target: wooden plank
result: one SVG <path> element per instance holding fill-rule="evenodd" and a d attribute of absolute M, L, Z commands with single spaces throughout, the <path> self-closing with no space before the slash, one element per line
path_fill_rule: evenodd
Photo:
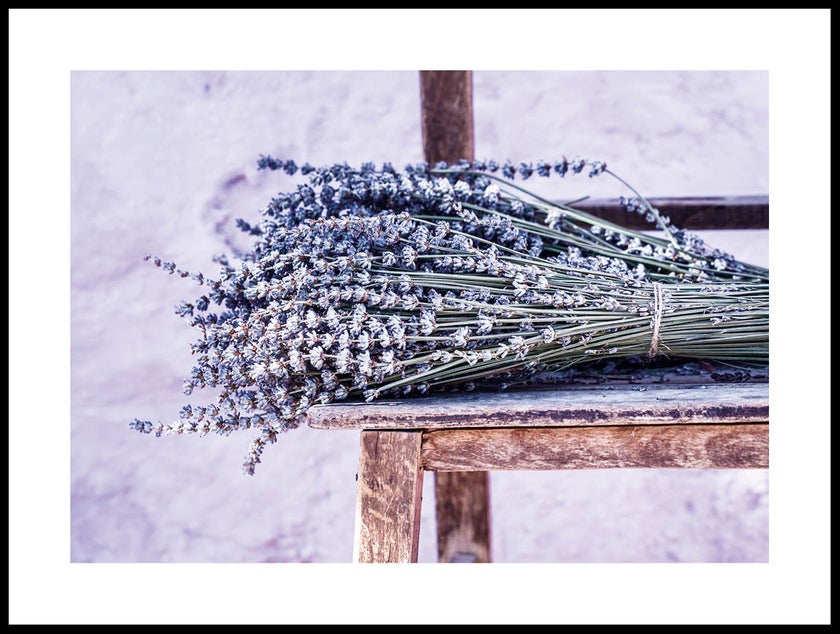
<path fill-rule="evenodd" d="M 489 473 L 456 473 L 452 474 L 437 474 L 435 480 L 438 556 L 440 562 L 490 562 L 489 509 Z M 472 73 L 468 71 L 420 71 L 422 136 L 424 159 L 431 164 L 441 161 L 453 163 L 461 159 L 473 160 L 474 156 L 474 133 L 472 99 Z"/>
<path fill-rule="evenodd" d="M 769 404 L 768 383 L 720 384 L 676 386 L 664 385 L 624 386 L 611 389 L 596 388 L 537 390 L 495 393 L 477 392 L 387 401 L 340 403 L 314 407 L 308 413 L 309 426 L 321 429 L 428 429 L 478 427 L 541 427 L 552 426 L 665 424 L 669 423 L 698 424 L 764 422 L 769 420 Z"/>
<path fill-rule="evenodd" d="M 650 198 L 649 202 L 660 211 L 662 215 L 668 216 L 676 227 L 691 230 L 714 229 L 769 229 L 769 196 L 757 196 L 693 197 Z M 616 224 L 630 228 L 657 230 L 656 226 L 646 221 L 641 215 L 627 212 L 617 199 L 589 199 L 573 205 L 577 208 Z"/>
<path fill-rule="evenodd" d="M 424 434 L 421 453 L 423 469 L 433 471 L 599 469 L 613 468 L 768 468 L 769 424 L 728 424 L 723 425 L 672 425 L 558 428 L 470 429 L 430 431 Z"/>
<path fill-rule="evenodd" d="M 472 160 L 474 156 L 474 135 L 472 103 L 472 71 L 420 71 L 420 78 L 422 139 L 425 160 L 431 164 L 441 161 L 452 163 L 462 159 Z"/>
<path fill-rule="evenodd" d="M 410 563 L 417 562 L 423 474 L 420 464 L 421 433 L 414 431 L 403 432 L 363 431 L 361 435 L 360 464 L 359 468 L 353 562 L 358 563 Z"/>
<path fill-rule="evenodd" d="M 444 563 L 489 563 L 491 559 L 490 538 L 490 517 L 489 478 L 486 472 L 476 470 L 449 472 L 437 470 L 435 478 L 436 517 L 438 536 L 438 561 Z"/>

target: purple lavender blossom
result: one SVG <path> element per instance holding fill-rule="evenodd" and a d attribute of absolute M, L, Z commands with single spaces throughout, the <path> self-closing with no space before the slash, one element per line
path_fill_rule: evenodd
<path fill-rule="evenodd" d="M 762 272 L 748 268 L 685 232 L 673 231 L 671 242 L 617 230 L 570 208 L 559 209 L 505 193 L 499 186 L 498 163 L 492 161 L 408 165 L 403 172 L 365 162 L 358 170 L 344 163 L 318 168 L 306 164 L 299 170 L 306 179 L 291 192 L 277 194 L 264 209 L 258 225 L 241 220 L 236 224 L 253 238 L 253 249 L 233 264 L 224 255 L 215 259 L 220 267 L 217 278 L 180 271 L 174 263 L 150 256 L 146 258 L 162 270 L 190 278 L 203 288 L 198 298 L 180 303 L 175 311 L 200 333 L 192 348 L 196 361 L 184 385 L 186 395 L 207 387 L 217 389 L 216 403 L 184 407 L 173 424 L 134 420 L 130 427 L 145 434 L 256 432 L 243 468 L 252 474 L 267 444 L 275 442 L 280 434 L 301 424 L 309 407 L 355 397 L 400 396 L 472 383 L 471 376 L 502 377 L 507 382 L 522 380 L 551 365 L 530 361 L 534 354 L 563 366 L 588 358 L 592 332 L 580 334 L 581 315 L 588 309 L 624 315 L 645 312 L 650 300 L 647 282 L 680 274 L 678 279 L 719 281 Z M 606 172 L 605 163 L 565 159 L 552 163 L 538 161 L 536 171 L 542 177 L 581 172 L 587 164 L 593 177 Z M 504 179 L 528 179 L 535 171 L 530 163 L 505 162 L 501 168 Z M 296 162 L 260 156 L 258 168 L 297 173 Z M 627 210 L 652 212 L 641 200 L 625 200 Z M 627 354 L 615 345 L 602 354 Z"/>

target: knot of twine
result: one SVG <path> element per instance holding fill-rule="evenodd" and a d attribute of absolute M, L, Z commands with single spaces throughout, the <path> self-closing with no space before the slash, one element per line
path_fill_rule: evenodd
<path fill-rule="evenodd" d="M 648 356 L 652 358 L 656 356 L 658 352 L 659 342 L 659 336 L 661 321 L 664 305 L 663 292 L 661 286 L 658 282 L 653 282 L 654 306 L 654 314 L 652 322 L 652 326 L 653 332 Z"/>

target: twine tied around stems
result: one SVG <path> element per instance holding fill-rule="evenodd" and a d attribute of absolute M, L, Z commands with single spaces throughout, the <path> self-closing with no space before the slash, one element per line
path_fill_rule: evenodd
<path fill-rule="evenodd" d="M 652 324 L 653 331 L 650 348 L 648 354 L 649 358 L 654 358 L 658 354 L 659 338 L 659 334 L 664 304 L 663 293 L 661 286 L 658 282 L 653 282 L 654 308 L 654 314 Z"/>

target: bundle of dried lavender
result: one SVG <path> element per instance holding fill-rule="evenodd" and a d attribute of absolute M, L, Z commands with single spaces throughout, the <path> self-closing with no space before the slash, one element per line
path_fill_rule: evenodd
<path fill-rule="evenodd" d="M 517 381 L 541 371 L 557 370 L 591 359 L 658 355 L 761 364 L 768 362 L 769 271 L 742 262 L 677 229 L 639 194 L 625 201 L 628 211 L 641 213 L 663 230 L 663 237 L 628 230 L 575 209 L 536 197 L 512 182 L 515 177 L 588 172 L 590 177 L 609 172 L 603 163 L 564 159 L 553 164 L 469 163 L 407 166 L 403 172 L 367 164 L 356 170 L 343 163 L 318 169 L 304 165 L 305 183 L 270 202 L 258 227 L 239 220 L 239 227 L 255 236 L 253 248 L 236 267 L 224 260 L 217 280 L 177 270 L 174 263 L 148 258 L 165 270 L 192 278 L 209 290 L 196 300 L 179 305 L 177 312 L 202 334 L 192 347 L 197 360 L 184 389 L 188 395 L 197 387 L 220 387 L 215 404 L 183 408 L 176 424 L 135 420 L 131 426 L 144 433 L 228 433 L 240 429 L 258 429 L 243 468 L 252 475 L 266 443 L 275 441 L 279 433 L 299 425 L 312 405 L 358 396 L 403 395 L 491 380 Z M 296 163 L 262 157 L 260 167 L 296 173 Z M 225 307 L 221 313 L 209 312 L 210 303 Z"/>

